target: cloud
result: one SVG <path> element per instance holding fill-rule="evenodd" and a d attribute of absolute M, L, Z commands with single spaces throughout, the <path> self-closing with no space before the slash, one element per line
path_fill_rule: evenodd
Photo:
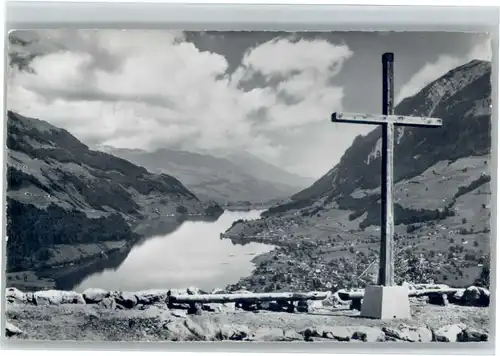
<path fill-rule="evenodd" d="M 409 80 L 400 90 L 395 99 L 396 104 L 405 98 L 415 95 L 417 93 L 426 86 L 449 71 L 472 60 L 482 60 L 491 61 L 492 55 L 491 44 L 491 40 L 487 40 L 477 44 L 463 57 L 444 55 L 439 56 L 437 61 L 431 63 L 427 63 L 416 73 Z"/>
<path fill-rule="evenodd" d="M 344 44 L 335 46 L 326 41 L 322 40 L 313 41 L 302 39 L 298 41 L 293 41 L 287 38 L 276 38 L 257 47 L 246 53 L 243 59 L 243 65 L 267 76 L 278 75 L 276 74 L 285 75 L 295 72 L 311 71 L 317 73 L 325 73 L 330 71 L 332 76 L 337 74 L 340 69 L 340 65 L 353 54 L 347 45 Z"/>
<path fill-rule="evenodd" d="M 475 47 L 474 45 L 473 49 L 467 54 L 468 60 L 478 59 L 477 60 L 491 61 L 492 59 L 492 53 L 491 40 L 489 39 L 488 40 L 478 43 Z"/>
<path fill-rule="evenodd" d="M 86 143 L 153 150 L 162 147 L 175 147 L 198 151 L 222 149 L 244 149 L 270 161 L 277 160 L 287 148 L 275 140 L 284 129 L 299 128 L 312 122 L 324 121 L 326 113 L 341 109 L 343 89 L 331 85 L 331 78 L 338 74 L 343 63 L 353 54 L 345 44 L 335 45 L 323 40 L 293 40 L 289 38 L 277 38 L 245 51 L 240 67 L 230 74 L 227 59 L 220 54 L 201 50 L 186 40 L 183 32 L 165 31 L 148 31 L 84 30 L 78 31 L 41 31 L 24 46 L 16 45 L 15 51 L 36 54 L 29 64 L 33 71 L 22 70 L 14 66 L 10 70 L 8 81 L 8 108 L 26 115 L 43 119 L 68 130 Z M 243 88 L 241 83 L 257 74 L 269 78 L 279 78 L 275 85 L 261 87 Z"/>
<path fill-rule="evenodd" d="M 462 60 L 460 58 L 443 55 L 438 58 L 437 62 L 425 64 L 418 72 L 413 75 L 407 83 L 403 85 L 395 99 L 395 104 L 399 103 L 403 99 L 412 96 L 416 94 L 427 85 L 443 75 L 447 72 L 461 64 Z"/>

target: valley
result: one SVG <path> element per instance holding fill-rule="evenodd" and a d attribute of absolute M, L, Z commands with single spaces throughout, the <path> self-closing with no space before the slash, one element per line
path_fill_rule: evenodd
<path fill-rule="evenodd" d="M 287 198 L 313 183 L 313 179 L 300 177 L 265 162 L 245 152 L 218 153 L 219 157 L 207 153 L 203 154 L 169 149 L 161 149 L 151 152 L 138 149 L 123 149 L 100 145 L 97 149 L 127 160 L 137 165 L 145 167 L 150 172 L 170 174 L 180 180 L 190 190 L 203 200 L 213 200 L 232 209 L 247 209 L 244 207 L 260 208 L 280 199 Z"/>
<path fill-rule="evenodd" d="M 336 290 L 342 288 L 359 287 L 376 282 L 380 227 L 378 178 L 380 170 L 379 128 L 357 138 L 335 167 L 309 187 L 288 198 L 261 192 L 267 199 L 242 200 L 234 195 L 220 205 L 206 197 L 199 198 L 174 177 L 161 172 L 170 167 L 192 186 L 205 179 L 212 179 L 215 171 L 228 179 L 228 167 L 234 168 L 234 174 L 249 174 L 226 158 L 165 150 L 152 153 L 139 150 L 118 150 L 110 147 L 100 148 L 128 158 L 143 167 L 101 151 L 93 151 L 68 133 L 39 120 L 31 119 L 9 112 L 8 202 L 9 206 L 8 280 L 11 285 L 38 285 L 31 271 L 37 269 L 41 285 L 51 285 L 44 270 L 50 269 L 52 277 L 73 269 L 70 275 L 78 275 L 78 266 L 93 269 L 104 256 L 115 255 L 117 267 L 123 263 L 130 250 L 147 236 L 171 234 L 185 221 L 194 220 L 216 221 L 224 211 L 267 210 L 256 220 L 237 220 L 220 232 L 220 237 L 236 244 L 260 243 L 277 247 L 254 258 L 255 268 L 251 275 L 227 286 L 228 290 L 246 289 L 265 292 L 288 290 Z M 397 106 L 397 112 L 441 116 L 444 122 L 442 131 L 407 128 L 399 131 L 395 161 L 396 182 L 394 199 L 396 232 L 397 282 L 442 282 L 458 287 L 470 286 L 489 269 L 491 177 L 489 106 L 487 99 L 491 89 L 487 80 L 491 69 L 487 62 L 474 61 L 448 73 Z M 268 173 L 255 174 L 252 179 L 264 181 L 272 173 L 281 179 L 288 174 L 266 167 Z"/>
<path fill-rule="evenodd" d="M 490 277 L 495 227 L 490 218 L 496 213 L 496 158 L 492 145 L 492 34 L 460 32 L 364 31 L 360 32 L 216 31 L 41 29 L 9 32 L 5 123 L 6 148 L 5 310 L 3 332 L 13 343 L 30 340 L 115 341 L 189 341 L 236 342 L 294 342 L 290 350 L 315 343 L 404 342 L 474 342 L 482 348 L 492 339 L 491 297 L 496 292 Z M 382 181 L 395 188 L 381 191 Z"/>

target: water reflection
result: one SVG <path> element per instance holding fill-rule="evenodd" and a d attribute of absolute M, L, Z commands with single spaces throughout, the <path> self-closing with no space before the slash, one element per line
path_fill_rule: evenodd
<path fill-rule="evenodd" d="M 238 212 L 226 211 L 215 221 L 186 221 L 169 233 L 153 236 L 134 246 L 125 259 L 117 268 L 92 274 L 84 279 L 73 289 L 82 291 L 90 287 L 104 288 L 110 290 L 135 290 L 165 288 L 183 288 L 194 286 L 208 290 L 218 287 L 222 288 L 229 284 L 235 283 L 242 277 L 250 274 L 254 266 L 251 261 L 256 255 L 270 251 L 272 246 L 256 243 L 250 243 L 243 246 L 234 244 L 229 240 L 220 238 L 220 234 L 225 231 L 238 219 L 256 219 L 260 217 L 261 211 Z M 142 229 L 153 229 L 158 228 L 158 226 L 143 226 Z M 161 223 L 160 227 L 166 228 Z"/>

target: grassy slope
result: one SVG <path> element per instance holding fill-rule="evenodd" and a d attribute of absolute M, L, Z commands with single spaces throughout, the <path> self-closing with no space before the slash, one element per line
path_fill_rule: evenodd
<path fill-rule="evenodd" d="M 258 266 L 249 285 L 258 289 L 271 290 L 289 287 L 289 282 L 296 288 L 311 287 L 313 279 L 319 279 L 322 286 L 329 281 L 333 284 L 352 281 L 378 257 L 380 229 L 378 224 L 361 228 L 368 216 L 366 212 L 351 220 L 353 210 L 336 209 L 337 204 L 321 198 L 312 206 L 302 210 L 295 210 L 281 216 L 274 216 L 251 222 L 236 224 L 223 235 L 237 241 L 260 241 L 278 245 L 283 248 L 257 259 Z M 469 185 L 484 173 L 489 159 L 486 155 L 461 159 L 451 163 L 447 161 L 439 162 L 425 171 L 423 175 L 399 182 L 396 186 L 395 200 L 404 207 L 419 208 L 419 204 L 430 204 L 437 208 L 442 208 L 451 201 L 455 215 L 439 220 L 432 220 L 419 224 L 400 224 L 396 226 L 397 261 L 401 266 L 398 272 L 403 279 L 411 277 L 406 274 L 405 260 L 422 253 L 436 281 L 443 282 L 458 286 L 468 286 L 477 278 L 481 270 L 480 257 L 488 254 L 490 243 L 490 209 L 491 190 L 488 182 L 453 199 L 460 187 Z M 352 194 L 358 199 L 377 191 L 358 191 Z M 378 211 L 379 205 L 374 203 L 371 211 Z M 376 272 L 375 263 L 368 272 Z M 262 283 L 258 282 L 260 276 L 266 276 Z M 282 278 L 273 278 L 273 274 L 285 276 Z M 310 268 L 299 268 L 302 263 Z M 317 274 L 309 269 L 318 270 Z"/>

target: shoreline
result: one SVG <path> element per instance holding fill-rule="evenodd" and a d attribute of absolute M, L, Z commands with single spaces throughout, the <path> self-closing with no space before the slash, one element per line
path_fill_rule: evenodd
<path fill-rule="evenodd" d="M 25 292 L 29 292 L 48 289 L 52 289 L 58 287 L 58 280 L 63 279 L 74 274 L 81 274 L 84 270 L 98 266 L 102 262 L 106 261 L 110 258 L 121 256 L 124 260 L 135 244 L 122 239 L 123 246 L 119 248 L 104 249 L 97 253 L 85 256 L 80 256 L 72 260 L 68 260 L 63 264 L 45 267 L 40 269 L 32 270 L 26 270 L 6 273 L 6 288 L 13 287 Z M 94 243 L 96 244 L 85 244 L 90 247 L 98 247 L 103 244 Z"/>
<path fill-rule="evenodd" d="M 265 292 L 282 291 L 284 286 L 296 290 L 312 290 L 325 291 L 334 289 L 357 288 L 376 283 L 378 271 L 377 263 L 379 251 L 379 231 L 374 227 L 362 229 L 357 227 L 359 220 L 351 219 L 349 210 L 335 209 L 328 213 L 324 212 L 311 215 L 300 214 L 292 211 L 286 214 L 266 216 L 257 220 L 234 223 L 220 238 L 229 239 L 234 243 L 243 245 L 253 242 L 277 246 L 274 250 L 252 260 L 257 265 L 251 276 L 242 279 L 230 288 L 239 289 L 247 288 Z M 397 225 L 395 243 L 399 251 L 397 258 L 400 266 L 396 273 L 396 283 L 433 283 L 453 285 L 459 288 L 465 288 L 480 282 L 488 257 L 479 256 L 472 258 L 465 248 L 482 237 L 458 234 L 456 225 L 461 223 L 453 220 L 438 220 L 411 231 L 403 224 Z M 452 246 L 455 251 L 453 259 L 443 256 L 449 255 Z"/>
<path fill-rule="evenodd" d="M 114 260 L 113 265 L 119 266 L 123 262 L 134 247 L 143 244 L 148 238 L 158 235 L 158 229 L 162 233 L 172 233 L 185 222 L 195 220 L 206 220 L 215 221 L 225 212 L 240 212 L 244 210 L 224 209 L 222 213 L 216 216 L 210 215 L 199 215 L 187 214 L 176 216 L 163 216 L 143 220 L 134 227 L 133 231 L 136 235 L 136 238 L 129 240 L 107 241 L 96 243 L 73 245 L 55 245 L 51 247 L 55 250 L 68 250 L 86 252 L 75 257 L 64 256 L 63 252 L 57 254 L 62 256 L 57 263 L 53 261 L 38 269 L 34 269 L 18 271 L 11 271 L 6 273 L 6 288 L 12 287 L 27 292 L 52 289 L 72 290 L 79 285 L 84 278 L 103 270 L 113 268 L 108 266 L 110 258 Z M 251 277 L 253 272 L 258 266 L 259 261 L 269 258 L 271 252 L 254 255 L 250 261 L 253 265 L 253 271 L 248 275 L 242 276 L 238 281 Z M 217 286 L 217 289 L 228 290 L 231 284 Z M 265 242 L 251 241 L 258 243 L 279 247 Z M 236 243 L 241 246 L 246 243 Z M 76 282 L 72 279 L 77 278 Z"/>
<path fill-rule="evenodd" d="M 80 244 L 52 245 L 47 248 L 52 251 L 54 256 L 51 260 L 41 263 L 39 267 L 34 269 L 10 271 L 6 271 L 6 288 L 13 287 L 26 292 L 51 289 L 65 285 L 73 284 L 77 286 L 81 281 L 71 282 L 71 278 L 75 276 L 78 278 L 87 276 L 110 267 L 106 266 L 111 258 L 113 265 L 118 265 L 125 260 L 132 248 L 143 243 L 150 237 L 155 235 L 152 231 L 169 233 L 174 231 L 187 221 L 196 220 L 217 220 L 223 213 L 215 215 L 189 214 L 153 217 L 142 220 L 133 227 L 133 234 L 130 239 L 116 240 Z M 68 291 L 73 288 L 63 288 Z"/>

